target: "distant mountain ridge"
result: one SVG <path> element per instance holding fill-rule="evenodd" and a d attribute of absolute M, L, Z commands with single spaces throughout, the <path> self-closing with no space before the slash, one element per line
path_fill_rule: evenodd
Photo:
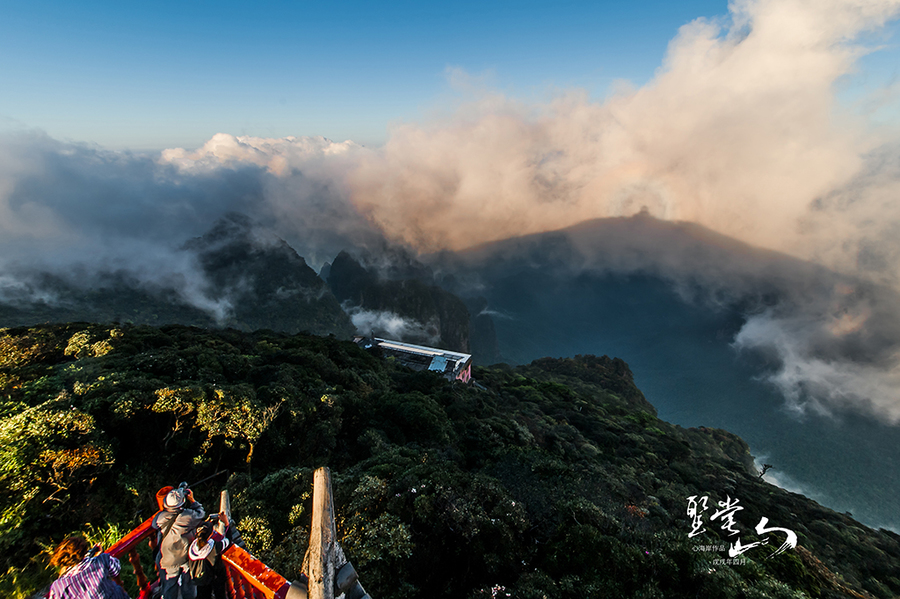
<path fill-rule="evenodd" d="M 671 280 L 688 279 L 708 286 L 756 293 L 764 302 L 766 294 L 791 288 L 801 291 L 808 287 L 818 292 L 822 285 L 831 285 L 841 277 L 825 268 L 775 251 L 759 248 L 720 234 L 695 223 L 666 221 L 642 214 L 631 217 L 594 219 L 562 230 L 527 235 L 483 244 L 456 252 L 443 252 L 422 258 L 436 271 L 452 277 L 460 290 L 481 284 L 493 278 L 529 268 L 555 269 L 562 273 L 578 273 L 588 270 L 607 273 L 641 273 L 666 277 Z"/>
<path fill-rule="evenodd" d="M 431 270 L 403 249 L 385 246 L 379 254 L 361 253 L 354 257 L 344 250 L 322 270 L 325 282 L 285 240 L 262 228 L 246 215 L 231 212 L 217 221 L 204 235 L 187 241 L 171 258 L 195 265 L 191 270 L 173 264 L 170 271 L 148 280 L 126 270 L 58 274 L 36 271 L 20 273 L 20 285 L 0 299 L 0 327 L 64 321 L 113 322 L 140 324 L 185 324 L 204 327 L 229 327 L 247 331 L 266 329 L 290 333 L 306 332 L 348 338 L 358 330 L 351 317 L 357 320 L 364 335 L 373 332 L 403 341 L 437 346 L 456 351 L 469 352 L 470 318 L 465 304 L 459 298 L 435 284 Z"/>
<path fill-rule="evenodd" d="M 239 324 L 237 328 L 250 331 L 264 328 L 291 333 L 305 331 L 315 334 L 334 334 L 344 338 L 354 333 L 352 325 L 328 287 L 287 242 L 254 226 L 253 221 L 242 214 L 230 214 L 221 219 L 206 234 L 185 244 L 184 249 L 195 255 L 210 285 L 211 299 L 228 301 L 231 305 L 230 319 Z"/>
<path fill-rule="evenodd" d="M 187 324 L 206 327 L 230 327 L 248 331 L 264 328 L 291 333 L 303 331 L 346 338 L 353 334 L 354 327 L 325 283 L 285 241 L 259 228 L 245 215 L 233 213 L 221 218 L 201 237 L 186 242 L 179 252 L 184 259 L 196 262 L 196 272 L 161 273 L 159 280 L 142 280 L 127 271 L 71 273 L 67 275 L 36 272 L 21 273 L 27 289 L 0 304 L 0 326 L 16 326 L 48 322 L 68 321 L 115 322 L 149 324 Z"/>

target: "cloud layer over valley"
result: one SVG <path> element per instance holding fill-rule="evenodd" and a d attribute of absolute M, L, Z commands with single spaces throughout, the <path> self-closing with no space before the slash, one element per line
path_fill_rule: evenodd
<path fill-rule="evenodd" d="M 0 140 L 0 244 L 3 258 L 0 294 L 19 297 L 29 289 L 21 274 L 41 267 L 68 274 L 123 269 L 149 284 L 178 279 L 184 295 L 202 307 L 205 300 L 195 267 L 177 248 L 205 231 L 222 213 L 243 212 L 286 240 L 315 267 L 347 246 L 376 248 L 386 240 L 426 252 L 463 249 L 498 240 L 573 226 L 586 220 L 647 214 L 662 220 L 694 223 L 757 248 L 782 252 L 795 259 L 769 279 L 749 271 L 765 262 L 751 249 L 729 252 L 715 264 L 722 277 L 714 277 L 689 247 L 666 247 L 664 238 L 604 247 L 603 264 L 585 262 L 584 268 L 649 269 L 680 284 L 692 279 L 704 282 L 703 301 L 764 296 L 768 284 L 779 301 L 748 304 L 748 321 L 734 340 L 735 348 L 771 354 L 778 365 L 770 377 L 797 410 L 860 407 L 894 422 L 900 419 L 900 310 L 896 301 L 900 283 L 900 142 L 897 127 L 876 127 L 868 114 L 838 101 L 840 86 L 857 70 L 860 58 L 888 41 L 885 27 L 900 11 L 899 0 L 736 0 L 727 19 L 693 21 L 680 29 L 654 79 L 638 89 L 625 83 L 601 102 L 578 90 L 560 91 L 544 103 L 526 103 L 471 83 L 459 103 L 428 121 L 396 124 L 382 149 L 305 137 L 273 139 L 218 134 L 197 150 L 173 148 L 151 157 L 56 141 L 36 132 L 5 133 Z"/>

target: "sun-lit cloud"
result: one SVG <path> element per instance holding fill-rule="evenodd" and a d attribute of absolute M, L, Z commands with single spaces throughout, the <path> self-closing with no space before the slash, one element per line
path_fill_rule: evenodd
<path fill-rule="evenodd" d="M 832 234 L 811 212 L 813 202 L 854 184 L 881 140 L 866 128 L 866 123 L 835 103 L 835 84 L 854 70 L 856 60 L 869 49 L 856 41 L 858 35 L 881 26 L 900 9 L 898 2 L 816 2 L 796 1 L 733 2 L 729 20 L 697 19 L 681 28 L 655 78 L 639 89 L 624 87 L 604 102 L 591 101 L 584 92 L 566 91 L 545 104 L 527 105 L 491 91 L 476 91 L 479 96 L 441 120 L 397 125 L 382 152 L 367 154 L 351 177 L 354 201 L 391 235 L 421 247 L 458 249 L 487 241 L 568 226 L 590 218 L 631 215 L 642 210 L 661 218 L 696 222 L 749 243 L 807 257 L 817 253 L 815 237 Z M 810 226 L 799 231 L 802 219 Z"/>
<path fill-rule="evenodd" d="M 208 171 L 243 164 L 252 164 L 266 168 L 271 173 L 282 177 L 290 174 L 292 168 L 307 167 L 309 162 L 317 158 L 343 155 L 361 148 L 352 141 L 336 142 L 323 137 L 290 137 L 273 139 L 248 136 L 235 136 L 225 133 L 218 133 L 197 150 L 189 151 L 182 148 L 167 149 L 161 152 L 159 159 L 160 163 L 175 165 L 185 171 Z"/>

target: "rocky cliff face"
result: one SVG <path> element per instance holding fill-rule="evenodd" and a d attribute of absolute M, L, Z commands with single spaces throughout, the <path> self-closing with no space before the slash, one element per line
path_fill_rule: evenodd
<path fill-rule="evenodd" d="M 209 284 L 209 294 L 214 300 L 227 302 L 231 308 L 226 324 L 244 330 L 252 330 L 264 328 L 291 333 L 306 331 L 316 334 L 334 333 L 340 337 L 348 337 L 353 331 L 350 321 L 327 286 L 288 243 L 274 235 L 256 229 L 247 217 L 236 213 L 223 218 L 203 237 L 192 240 L 185 245 L 185 250 L 195 255 Z"/>

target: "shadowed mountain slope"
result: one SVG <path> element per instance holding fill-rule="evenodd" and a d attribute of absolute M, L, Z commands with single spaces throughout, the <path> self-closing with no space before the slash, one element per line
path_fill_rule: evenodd
<path fill-rule="evenodd" d="M 209 284 L 209 294 L 214 301 L 226 301 L 232 307 L 226 324 L 242 330 L 252 330 L 264 328 L 291 333 L 306 331 L 316 334 L 334 334 L 345 338 L 352 334 L 353 328 L 338 302 L 327 286 L 286 241 L 255 227 L 249 218 L 238 214 L 232 214 L 220 220 L 205 236 L 185 243 L 185 250 L 194 254 Z"/>
<path fill-rule="evenodd" d="M 711 426 L 735 431 L 750 443 L 754 453 L 777 467 L 766 476 L 841 511 L 849 511 L 871 525 L 900 528 L 900 431 L 863 397 L 856 400 L 843 396 L 882 377 L 887 382 L 900 344 L 900 299 L 894 291 L 777 253 L 754 248 L 692 224 L 660 221 L 647 216 L 591 221 L 569 229 L 487 244 L 461 253 L 434 255 L 427 260 L 447 288 L 465 299 L 484 298 L 483 315 L 492 319 L 503 360 L 523 364 L 542 356 L 619 355 L 634 368 L 638 384 L 664 418 L 685 426 Z M 834 392 L 828 385 L 858 371 L 872 373 Z M 794 373 L 822 373 L 824 382 L 792 377 Z"/>

